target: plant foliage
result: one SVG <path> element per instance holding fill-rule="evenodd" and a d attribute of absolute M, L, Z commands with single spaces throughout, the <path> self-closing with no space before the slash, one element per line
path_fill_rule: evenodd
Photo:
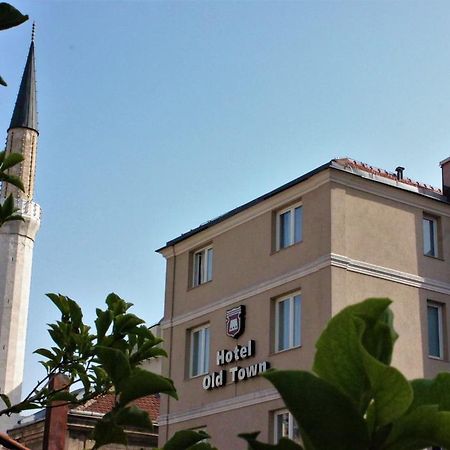
<path fill-rule="evenodd" d="M 23 14 L 13 6 L 5 2 L 0 2 L 0 30 L 5 30 L 19 25 L 23 23 L 28 20 L 28 16 Z M 7 84 L 4 79 L 0 75 L 0 85 L 6 86 Z"/>
<path fill-rule="evenodd" d="M 13 406 L 5 395 L 1 396 L 5 407 L 0 413 L 8 415 L 26 410 L 51 406 L 52 402 L 61 401 L 72 404 L 83 404 L 89 400 L 107 393 L 113 393 L 115 400 L 112 410 L 97 422 L 94 432 L 95 448 L 111 443 L 126 444 L 125 427 L 136 426 L 142 429 L 152 430 L 152 424 L 147 412 L 132 404 L 135 400 L 151 394 L 165 393 L 177 399 L 176 391 L 171 380 L 140 368 L 141 363 L 151 358 L 165 356 L 164 350 L 159 346 L 161 339 L 154 336 L 141 319 L 128 311 L 132 305 L 115 294 L 108 295 L 105 310 L 97 309 L 94 331 L 84 323 L 81 309 L 75 301 L 65 296 L 57 294 L 47 294 L 49 298 L 60 311 L 60 319 L 49 326 L 49 332 L 54 344 L 50 349 L 42 348 L 34 351 L 45 359 L 41 363 L 46 371 L 46 375 L 23 401 Z M 48 380 L 57 373 L 63 373 L 69 378 L 68 385 L 69 389 L 50 391 L 48 387 Z"/>
<path fill-rule="evenodd" d="M 21 163 L 24 159 L 22 155 L 17 153 L 13 153 L 7 154 L 5 150 L 0 153 L 0 182 L 12 184 L 22 191 L 24 190 L 23 184 L 19 177 L 8 173 L 9 169 Z M 11 193 L 0 206 L 0 227 L 7 222 L 11 221 L 22 220 L 24 219 L 17 213 L 18 210 L 15 206 L 13 195 Z"/>
<path fill-rule="evenodd" d="M 270 370 L 263 375 L 276 387 L 299 426 L 302 441 L 301 445 L 288 439 L 282 439 L 274 446 L 257 441 L 257 433 L 241 435 L 251 450 L 419 450 L 432 446 L 450 448 L 450 373 L 442 373 L 432 380 L 420 379 L 408 381 L 401 372 L 390 365 L 394 344 L 398 336 L 393 327 L 393 317 L 389 299 L 373 298 L 346 308 L 332 318 L 316 344 L 317 350 L 313 367 L 314 372 Z"/>

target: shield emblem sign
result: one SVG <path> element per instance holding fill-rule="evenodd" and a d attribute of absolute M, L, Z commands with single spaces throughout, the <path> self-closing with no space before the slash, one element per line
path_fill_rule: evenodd
<path fill-rule="evenodd" d="M 245 308 L 244 304 L 234 308 L 226 312 L 226 334 L 231 337 L 236 338 L 243 334 L 245 327 Z"/>

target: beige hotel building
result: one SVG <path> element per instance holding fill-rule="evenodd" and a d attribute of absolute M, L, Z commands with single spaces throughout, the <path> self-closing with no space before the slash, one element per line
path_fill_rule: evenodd
<path fill-rule="evenodd" d="M 174 380 L 179 396 L 178 401 L 162 395 L 159 423 L 159 446 L 179 429 L 205 429 L 211 436 L 211 443 L 222 450 L 245 450 L 246 444 L 236 436 L 241 432 L 261 431 L 260 439 L 275 443 L 283 434 L 295 439 L 298 435 L 296 426 L 275 389 L 259 375 L 270 367 L 284 369 L 311 369 L 316 341 L 329 319 L 344 307 L 369 297 L 391 297 L 396 329 L 400 333 L 392 363 L 410 377 L 433 377 L 437 372 L 449 370 L 450 260 L 450 158 L 441 163 L 443 182 L 442 190 L 405 178 L 401 166 L 393 173 L 346 158 L 333 160 L 291 182 L 170 241 L 158 250 L 167 260 L 163 337 L 169 356 L 163 363 L 163 373 Z"/>

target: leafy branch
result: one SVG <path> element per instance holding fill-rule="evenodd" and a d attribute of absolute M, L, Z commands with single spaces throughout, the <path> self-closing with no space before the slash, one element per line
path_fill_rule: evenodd
<path fill-rule="evenodd" d="M 18 10 L 11 5 L 2 1 L 0 4 L 0 30 L 5 30 L 19 25 L 23 23 L 29 19 L 28 15 L 24 15 Z M 7 84 L 4 79 L 0 75 L 0 85 L 7 86 Z"/>
<path fill-rule="evenodd" d="M 60 311 L 60 319 L 49 325 L 48 331 L 54 344 L 50 349 L 41 348 L 34 351 L 45 359 L 41 363 L 46 371 L 46 375 L 22 402 L 13 406 L 5 395 L 1 396 L 5 407 L 0 411 L 0 415 L 5 414 L 9 415 L 28 409 L 51 407 L 53 402 L 58 401 L 58 406 L 82 404 L 95 397 L 109 393 L 114 393 L 114 405 L 111 411 L 98 421 L 94 430 L 95 448 L 111 443 L 119 443 L 126 444 L 125 428 L 131 425 L 152 431 L 152 424 L 147 412 L 137 407 L 133 402 L 142 397 L 158 393 L 165 393 L 177 399 L 176 392 L 171 380 L 143 369 L 139 366 L 146 360 L 167 355 L 159 345 L 162 340 L 153 335 L 142 319 L 128 311 L 132 305 L 115 294 L 108 295 L 106 299 L 106 309 L 96 309 L 95 328 L 92 332 L 90 327 L 84 323 L 81 309 L 75 301 L 65 296 L 57 294 L 47 294 L 49 298 Z M 48 387 L 49 379 L 58 372 L 68 377 L 67 387 L 52 391 Z M 82 385 L 82 389 L 74 389 Z"/>
<path fill-rule="evenodd" d="M 0 182 L 12 184 L 14 186 L 23 191 L 24 187 L 22 182 L 19 177 L 9 174 L 9 169 L 21 163 L 24 159 L 22 155 L 17 153 L 13 153 L 7 154 L 5 150 L 0 153 Z M 24 220 L 19 214 L 16 214 L 18 210 L 15 206 L 13 195 L 9 193 L 9 195 L 1 205 L 0 203 L 0 227 L 7 222 L 11 221 Z"/>

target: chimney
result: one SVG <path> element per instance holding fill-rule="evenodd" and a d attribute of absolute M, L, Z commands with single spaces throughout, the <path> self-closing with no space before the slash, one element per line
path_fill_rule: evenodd
<path fill-rule="evenodd" d="M 47 407 L 46 412 L 44 435 L 43 449 L 50 450 L 64 450 L 66 437 L 68 413 L 69 409 L 67 402 L 63 401 L 54 401 L 51 407 Z M 60 373 L 51 377 L 49 384 L 49 390 L 58 390 L 63 389 L 68 386 L 69 378 Z"/>
<path fill-rule="evenodd" d="M 448 158 L 440 162 L 440 166 L 442 170 L 442 188 L 444 196 L 446 196 L 448 201 L 450 201 L 450 157 L 448 157 Z"/>
<path fill-rule="evenodd" d="M 397 176 L 397 180 L 402 180 L 403 178 L 403 172 L 405 169 L 404 167 L 398 166 L 395 170 L 397 175 L 395 176 Z"/>

